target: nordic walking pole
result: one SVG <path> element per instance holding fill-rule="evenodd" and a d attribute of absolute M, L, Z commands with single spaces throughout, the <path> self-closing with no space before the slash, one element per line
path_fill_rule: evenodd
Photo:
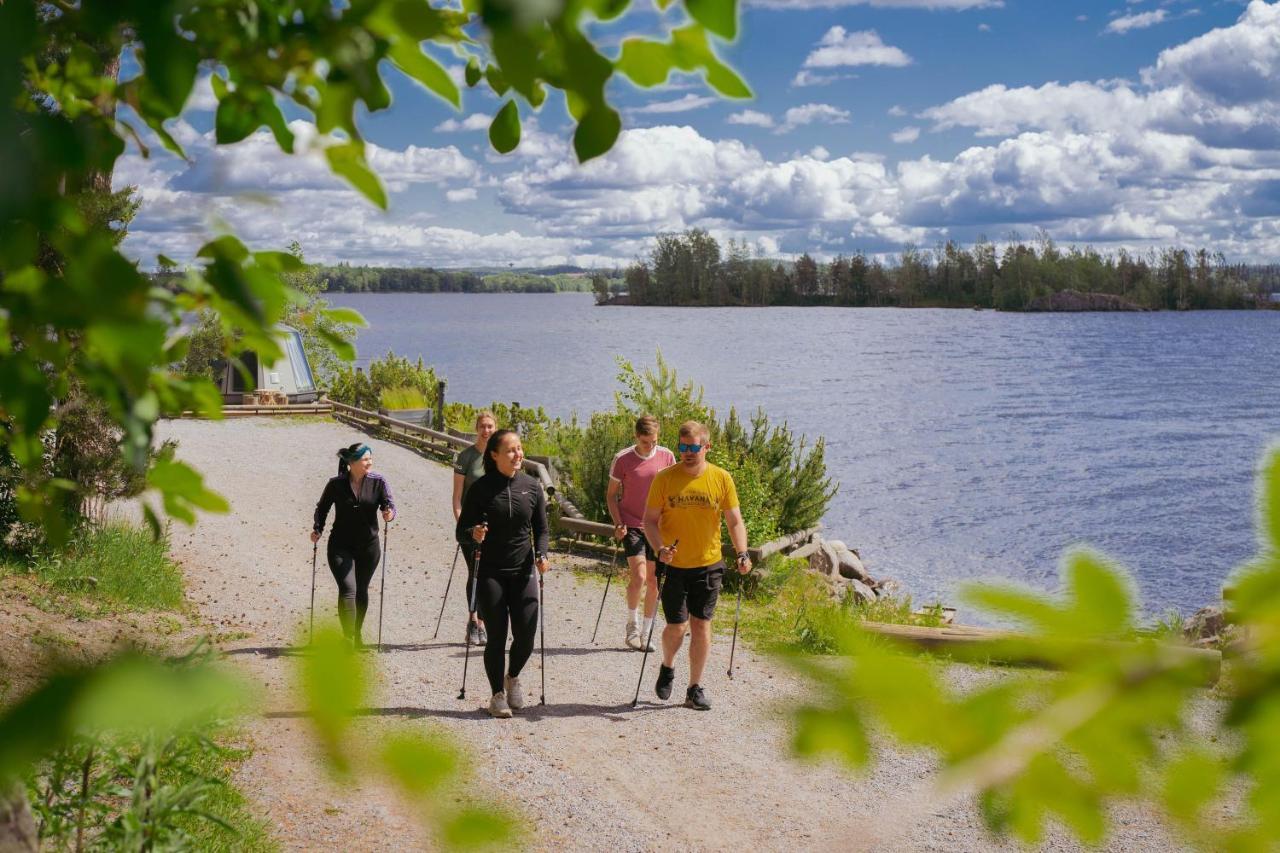
<path fill-rule="evenodd" d="M 539 573 L 538 581 L 539 597 L 539 612 L 541 659 L 540 669 L 541 683 L 540 705 L 545 706 L 545 633 L 544 580 L 545 572 L 535 568 Z M 546 561 L 546 556 L 540 556 L 537 561 L 541 563 Z"/>
<path fill-rule="evenodd" d="M 474 549 L 472 567 L 469 567 L 468 576 L 468 584 L 471 588 L 471 594 L 469 604 L 470 612 L 474 614 L 476 606 L 476 597 L 478 586 L 478 573 L 481 555 L 481 543 L 476 543 Z M 465 689 L 471 644 L 471 634 L 469 630 L 466 635 L 466 650 L 464 658 L 464 669 L 461 689 L 457 699 L 462 700 L 466 699 Z M 482 521 L 478 526 L 487 528 L 487 524 Z M 476 576 L 474 585 L 472 583 L 473 576 Z"/>
<path fill-rule="evenodd" d="M 607 577 L 606 585 L 595 625 L 591 642 L 595 646 L 598 629 L 612 578 L 616 571 L 618 563 L 617 559 L 623 549 L 619 548 L 615 553 L 615 559 L 611 566 L 609 575 Z"/>
<path fill-rule="evenodd" d="M 435 631 L 432 640 L 437 639 L 449 591 L 459 555 L 461 546 L 459 543 L 455 550 L 455 554 L 447 582 Z"/>
<path fill-rule="evenodd" d="M 314 644 L 314 616 L 317 562 L 318 540 L 313 545 L 312 575 L 311 594 L 309 637 L 309 646 Z"/>
<path fill-rule="evenodd" d="M 637 705 L 647 658 L 652 642 L 653 631 L 657 621 L 655 612 L 655 618 L 651 623 L 645 645 L 641 668 L 635 695 L 631 704 L 633 708 Z M 658 585 L 658 600 L 661 604 L 663 587 L 671 568 L 668 563 L 663 572 Z M 670 546 L 673 553 L 678 545 L 678 538 Z M 661 563 L 658 568 L 663 568 Z"/>
<path fill-rule="evenodd" d="M 734 655 L 736 648 L 736 640 L 738 633 L 740 612 L 742 597 L 742 591 L 744 583 L 744 576 L 739 574 L 738 582 L 737 601 L 735 609 L 735 618 L 732 643 L 731 644 L 731 653 L 729 661 L 728 675 L 729 679 L 733 679 L 733 665 Z"/>
<path fill-rule="evenodd" d="M 378 631 L 378 650 L 380 654 L 383 650 L 382 639 L 383 614 L 385 602 L 386 558 L 387 551 L 388 523 L 384 518 L 383 543 L 380 590 L 379 616 Z"/>

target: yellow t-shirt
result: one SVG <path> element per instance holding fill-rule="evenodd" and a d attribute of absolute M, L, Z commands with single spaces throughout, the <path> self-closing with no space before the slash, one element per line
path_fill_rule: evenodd
<path fill-rule="evenodd" d="M 661 508 L 659 528 L 664 546 L 679 540 L 679 546 L 670 566 L 676 568 L 697 568 L 714 564 L 722 559 L 720 529 L 722 513 L 739 507 L 736 487 L 730 474 L 722 468 L 709 463 L 699 476 L 690 476 L 679 463 L 658 472 L 651 485 L 646 502 L 647 508 Z"/>

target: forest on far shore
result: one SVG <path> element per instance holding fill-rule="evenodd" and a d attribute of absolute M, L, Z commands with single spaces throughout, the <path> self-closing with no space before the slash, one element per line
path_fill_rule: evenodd
<path fill-rule="evenodd" d="M 864 254 L 840 255 L 823 264 L 806 253 L 790 264 L 754 256 L 745 242 L 730 241 L 724 247 L 705 230 L 691 229 L 657 236 L 649 256 L 627 267 L 620 289 L 599 276 L 594 283 L 597 301 L 660 306 L 764 306 L 807 305 L 992 308 L 1013 311 L 1033 309 L 1051 295 L 1068 291 L 1115 296 L 1114 303 L 1155 310 L 1238 309 L 1272 306 L 1271 294 L 1280 290 L 1280 266 L 1229 264 L 1221 253 L 1172 247 L 1135 256 L 1123 250 L 1107 255 L 1091 247 L 1062 249 L 1043 231 L 1034 242 L 1014 241 L 1000 247 L 983 238 L 968 249 L 950 241 L 931 250 L 909 246 L 888 262 Z"/>

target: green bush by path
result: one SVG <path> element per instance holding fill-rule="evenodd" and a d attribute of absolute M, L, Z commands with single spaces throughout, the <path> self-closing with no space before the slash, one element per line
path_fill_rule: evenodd
<path fill-rule="evenodd" d="M 167 555 L 167 541 L 154 539 L 147 531 L 121 523 L 113 523 L 101 528 L 84 527 L 62 550 L 47 548 L 24 560 L 8 559 L 2 564 L 6 572 L 33 575 L 52 590 L 76 597 L 88 598 L 112 610 L 180 610 L 185 602 L 181 570 Z"/>

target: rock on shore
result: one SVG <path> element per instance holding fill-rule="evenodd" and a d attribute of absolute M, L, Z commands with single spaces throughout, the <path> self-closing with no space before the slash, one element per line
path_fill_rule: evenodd
<path fill-rule="evenodd" d="M 1032 299 L 1023 310 L 1030 312 L 1081 312 L 1104 311 L 1145 311 L 1147 309 L 1113 294 L 1079 292 L 1074 290 L 1065 290 L 1052 294 Z"/>

